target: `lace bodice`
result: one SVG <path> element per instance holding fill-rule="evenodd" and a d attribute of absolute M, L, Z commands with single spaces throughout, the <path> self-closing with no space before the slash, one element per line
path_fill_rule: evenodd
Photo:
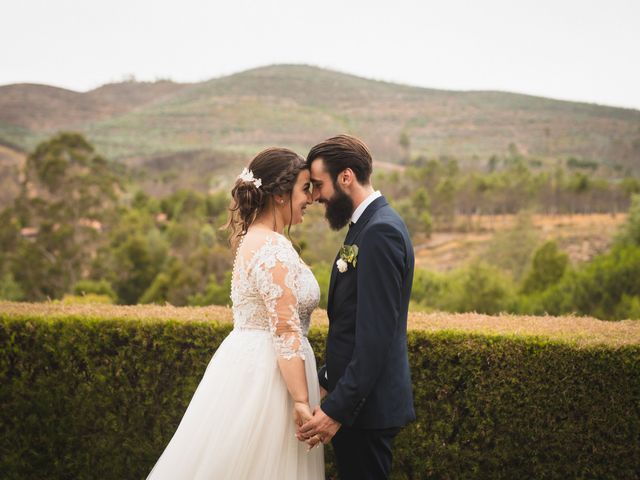
<path fill-rule="evenodd" d="M 308 266 L 304 263 L 287 238 L 275 232 L 253 231 L 243 237 L 237 250 L 233 270 L 231 289 L 234 328 L 267 330 L 271 332 L 277 355 L 289 359 L 295 357 L 304 358 L 303 348 L 309 328 L 312 311 L 317 307 L 320 297 L 320 291 L 317 281 Z"/>

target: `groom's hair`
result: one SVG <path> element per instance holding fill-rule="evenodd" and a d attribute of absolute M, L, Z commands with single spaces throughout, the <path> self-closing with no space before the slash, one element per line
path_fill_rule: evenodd
<path fill-rule="evenodd" d="M 343 134 L 330 138 L 314 146 L 307 155 L 307 164 L 309 168 L 314 160 L 321 158 L 331 177 L 335 185 L 338 175 L 348 167 L 354 172 L 359 183 L 363 185 L 369 184 L 370 177 L 372 172 L 372 157 L 370 152 L 366 145 L 362 141 L 355 137 L 346 134 Z"/>

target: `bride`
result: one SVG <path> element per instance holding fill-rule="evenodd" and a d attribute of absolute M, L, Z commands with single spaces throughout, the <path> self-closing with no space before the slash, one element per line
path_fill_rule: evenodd
<path fill-rule="evenodd" d="M 284 234 L 284 227 L 302 222 L 305 209 L 311 203 L 310 176 L 304 160 L 294 152 L 283 148 L 270 148 L 258 154 L 238 178 L 232 190 L 231 214 L 227 226 L 231 232 L 231 243 L 236 249 L 231 288 L 234 328 L 215 352 L 174 435 L 147 478 L 151 480 L 235 479 L 324 479 L 323 447 L 310 449 L 296 438 L 296 427 L 312 417 L 312 409 L 320 403 L 320 396 L 314 354 L 306 337 L 312 312 L 319 302 L 320 293 L 317 281 Z"/>

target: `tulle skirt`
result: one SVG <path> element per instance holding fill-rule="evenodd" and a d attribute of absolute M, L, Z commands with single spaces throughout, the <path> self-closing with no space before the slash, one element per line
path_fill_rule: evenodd
<path fill-rule="evenodd" d="M 321 445 L 308 452 L 306 446 L 295 438 L 295 427 L 292 414 L 293 404 L 278 367 L 272 339 L 269 331 L 234 329 L 221 344 L 210 361 L 205 372 L 175 433 L 146 480 L 213 480 L 230 479 L 307 480 L 324 479 L 324 459 Z M 311 347 L 304 337 L 305 367 L 312 410 L 320 401 L 315 359 Z"/>

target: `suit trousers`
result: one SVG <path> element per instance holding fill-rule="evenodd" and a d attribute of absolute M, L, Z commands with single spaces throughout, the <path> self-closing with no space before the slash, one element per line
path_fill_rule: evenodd
<path fill-rule="evenodd" d="M 336 459 L 340 480 L 381 480 L 389 478 L 392 464 L 392 448 L 394 439 L 400 430 L 399 427 L 384 429 L 365 429 L 342 426 L 333 438 L 332 443 Z"/>

